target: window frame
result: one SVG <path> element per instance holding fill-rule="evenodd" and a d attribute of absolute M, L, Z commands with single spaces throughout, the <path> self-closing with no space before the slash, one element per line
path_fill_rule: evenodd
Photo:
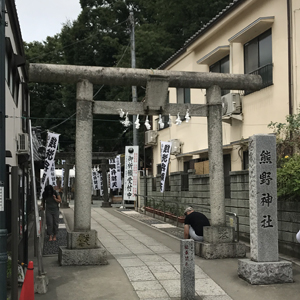
<path fill-rule="evenodd" d="M 228 74 L 230 73 L 230 69 L 229 65 L 230 63 L 230 59 L 229 54 L 228 54 L 211 65 L 209 67 L 209 72 L 216 73 Z M 224 62 L 228 63 L 228 72 L 222 72 L 222 63 L 224 63 Z M 229 91 L 231 90 L 221 90 L 221 96 L 225 95 L 231 92 Z M 211 70 L 216 67 L 218 67 L 218 70 L 216 71 Z"/>
<path fill-rule="evenodd" d="M 18 69 L 18 55 L 14 54 L 10 38 L 6 37 L 5 40 L 5 78 L 11 94 L 16 105 L 18 107 L 19 95 L 21 81 L 21 78 Z"/>
<path fill-rule="evenodd" d="M 190 88 L 176 88 L 176 98 L 177 104 L 190 104 L 191 102 L 191 93 Z"/>
<path fill-rule="evenodd" d="M 253 74 L 260 75 L 263 80 L 263 88 L 273 85 L 273 56 L 272 49 L 273 51 L 272 38 L 272 28 L 269 29 L 260 34 L 243 45 L 244 57 L 244 74 Z M 267 62 L 267 64 L 263 64 L 260 61 L 261 54 L 260 49 L 266 49 L 260 47 L 263 40 L 269 36 L 270 40 L 269 49 L 270 47 L 269 60 L 271 62 Z M 251 45 L 255 45 L 256 49 L 255 53 L 256 57 L 251 57 L 246 53 Z M 257 64 L 255 70 L 249 66 L 252 61 Z M 251 91 L 245 91 L 245 94 L 249 94 Z"/>
<path fill-rule="evenodd" d="M 21 99 L 22 103 L 22 129 L 24 133 L 28 133 L 29 125 L 28 126 L 29 108 L 29 94 L 28 87 L 25 83 L 21 83 L 21 87 L 22 95 L 21 94 L 22 100 Z"/>

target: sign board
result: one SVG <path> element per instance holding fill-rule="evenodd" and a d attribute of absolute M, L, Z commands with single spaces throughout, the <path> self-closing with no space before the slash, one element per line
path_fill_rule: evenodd
<path fill-rule="evenodd" d="M 117 157 L 113 159 L 109 159 L 110 169 L 110 189 L 114 190 L 123 188 L 122 187 L 121 176 L 121 166 L 120 155 L 117 156 Z"/>
<path fill-rule="evenodd" d="M 139 150 L 138 146 L 126 146 L 125 149 L 125 155 L 124 176 L 124 187 L 123 200 L 131 201 L 135 201 L 136 199 L 137 189 L 138 167 L 139 156 L 138 152 Z"/>
<path fill-rule="evenodd" d="M 160 192 L 164 193 L 164 188 L 166 176 L 167 175 L 169 162 L 170 156 L 171 146 L 171 142 L 165 142 L 161 141 L 161 179 L 160 188 Z"/>

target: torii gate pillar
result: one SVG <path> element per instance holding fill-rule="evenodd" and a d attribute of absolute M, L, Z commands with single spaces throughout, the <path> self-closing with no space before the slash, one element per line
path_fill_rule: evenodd
<path fill-rule="evenodd" d="M 97 241 L 97 230 L 91 230 L 91 196 L 92 180 L 91 176 L 92 162 L 92 141 L 93 119 L 93 84 L 86 80 L 80 80 L 77 84 L 77 106 L 76 129 L 76 155 L 75 159 L 76 169 L 75 183 L 76 189 L 74 211 L 74 232 L 67 232 L 67 247 L 60 247 L 59 256 L 59 261 L 61 265 L 86 265 L 107 264 L 106 251 Z"/>

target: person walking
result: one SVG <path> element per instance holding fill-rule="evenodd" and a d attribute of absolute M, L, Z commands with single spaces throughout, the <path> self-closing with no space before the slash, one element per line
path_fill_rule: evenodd
<path fill-rule="evenodd" d="M 184 227 L 184 239 L 188 239 L 190 238 L 196 241 L 203 241 L 203 227 L 206 226 L 210 226 L 210 222 L 209 221 L 205 215 L 199 212 L 195 212 L 193 208 L 188 206 L 185 210 L 184 214 L 186 217 L 185 216 Z"/>
<path fill-rule="evenodd" d="M 52 185 L 47 185 L 42 195 L 42 207 L 44 211 L 46 206 L 46 219 L 47 231 L 47 235 L 49 235 L 49 241 L 56 241 L 56 236 L 58 232 L 59 214 L 59 203 L 61 203 L 61 198 L 59 194 L 55 191 Z"/>

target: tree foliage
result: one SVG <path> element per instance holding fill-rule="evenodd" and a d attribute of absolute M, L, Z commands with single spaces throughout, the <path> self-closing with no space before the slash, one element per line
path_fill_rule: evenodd
<path fill-rule="evenodd" d="M 52 37 L 48 37 L 45 42 L 24 43 L 28 62 L 114 67 L 131 67 L 130 36 L 132 26 L 129 19 L 130 12 L 134 12 L 136 64 L 136 68 L 156 68 L 183 46 L 184 42 L 228 4 L 232 0 L 201 0 L 197 1 L 189 0 L 182 1 L 152 0 L 80 0 L 82 10 L 76 21 L 65 23 L 60 33 Z M 75 116 L 71 117 L 76 111 L 76 90 L 74 85 L 42 84 L 30 84 L 31 98 L 31 114 L 34 126 L 40 126 L 61 133 L 60 140 L 64 149 L 69 144 L 74 144 L 75 136 Z M 132 128 L 125 133 L 118 116 L 107 116 L 99 115 L 94 117 L 94 126 L 93 151 L 123 151 L 124 144 L 130 144 L 132 139 Z M 131 87 L 94 86 L 94 101 L 131 101 Z M 144 98 L 145 91 L 144 87 L 138 87 L 138 102 Z M 140 129 L 141 140 L 143 142 L 143 133 Z M 67 122 L 62 122 L 70 117 Z"/>
<path fill-rule="evenodd" d="M 276 135 L 277 145 L 277 161 L 280 165 L 281 158 L 282 159 L 286 156 L 291 156 L 295 153 L 299 152 L 300 148 L 300 113 L 295 114 L 286 116 L 286 123 L 275 122 L 271 122 L 268 127 L 273 130 Z"/>
<path fill-rule="evenodd" d="M 286 156 L 281 161 L 281 167 L 277 169 L 277 175 L 278 195 L 280 199 L 292 201 L 293 200 L 299 201 L 300 195 L 300 155 L 295 153 L 292 157 Z"/>
<path fill-rule="evenodd" d="M 277 171 L 277 178 L 278 196 L 285 200 L 295 200 L 299 201 L 300 193 L 300 152 L 299 154 L 300 146 L 300 113 L 295 114 L 286 116 L 286 123 L 272 122 L 267 126 L 272 129 L 276 135 L 277 161 L 278 168 Z"/>

